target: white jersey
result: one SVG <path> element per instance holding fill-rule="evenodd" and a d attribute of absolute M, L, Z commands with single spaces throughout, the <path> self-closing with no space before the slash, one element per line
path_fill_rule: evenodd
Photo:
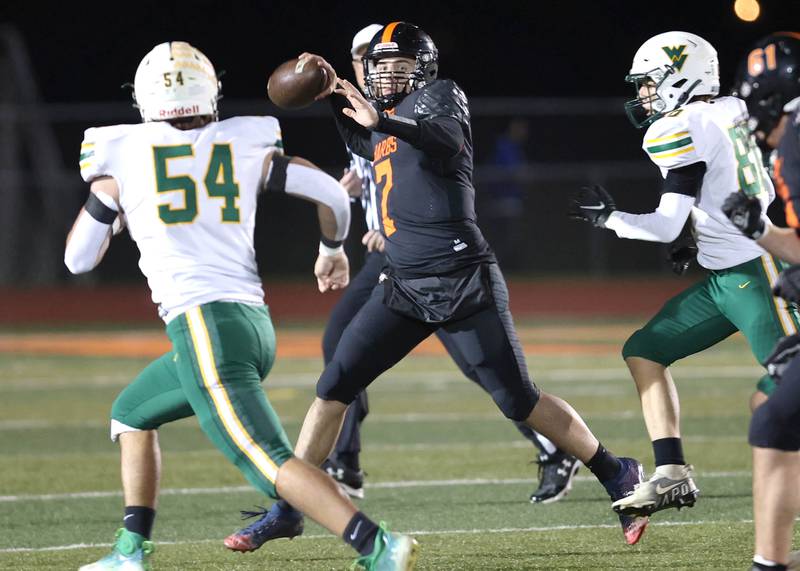
<path fill-rule="evenodd" d="M 729 268 L 756 258 L 765 253 L 763 249 L 736 229 L 721 210 L 724 201 L 731 193 L 741 190 L 760 199 L 764 210 L 774 198 L 774 188 L 764 167 L 760 152 L 752 139 L 747 124 L 748 117 L 745 103 L 736 97 L 720 97 L 707 102 L 699 101 L 680 108 L 659 119 L 649 127 L 644 137 L 643 148 L 665 177 L 669 170 L 705 161 L 706 169 L 700 193 L 696 198 L 691 213 L 693 232 L 698 248 L 698 263 L 708 269 L 716 270 Z"/>
<path fill-rule="evenodd" d="M 167 322 L 191 307 L 218 300 L 263 303 L 263 291 L 257 270 L 253 240 L 257 198 L 262 181 L 263 161 L 269 150 L 282 150 L 280 126 L 273 117 L 236 117 L 191 130 L 179 130 L 164 121 L 86 129 L 81 152 L 81 175 L 87 183 L 100 176 L 113 176 L 119 188 L 121 208 L 127 220 L 127 227 L 140 252 L 139 266 L 146 277 L 161 316 Z"/>

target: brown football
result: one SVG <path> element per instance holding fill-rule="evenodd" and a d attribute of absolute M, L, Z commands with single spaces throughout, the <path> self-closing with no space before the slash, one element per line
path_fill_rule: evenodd
<path fill-rule="evenodd" d="M 270 100 L 279 107 L 286 109 L 297 109 L 305 107 L 311 104 L 317 96 L 327 87 L 328 79 L 326 71 L 313 60 L 304 60 L 292 59 L 282 64 L 274 70 L 269 78 L 267 89 Z"/>

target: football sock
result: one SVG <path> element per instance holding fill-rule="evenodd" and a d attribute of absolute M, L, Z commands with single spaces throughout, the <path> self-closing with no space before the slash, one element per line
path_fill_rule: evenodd
<path fill-rule="evenodd" d="M 342 536 L 345 542 L 354 548 L 362 555 L 368 555 L 372 553 L 374 549 L 374 544 L 379 528 L 377 525 L 361 512 L 359 510 L 353 517 L 348 524 Z"/>
<path fill-rule="evenodd" d="M 128 531 L 139 534 L 148 540 L 150 539 L 156 513 L 154 509 L 142 506 L 126 506 L 123 521 L 124 526 Z"/>
<path fill-rule="evenodd" d="M 654 452 L 656 467 L 664 465 L 686 465 L 682 447 L 682 442 L 680 438 L 661 438 L 653 441 L 652 444 Z"/>
<path fill-rule="evenodd" d="M 615 478 L 619 473 L 622 468 L 622 465 L 618 458 L 599 444 L 598 449 L 586 465 L 597 478 L 601 482 L 606 482 Z"/>
<path fill-rule="evenodd" d="M 360 465 L 359 453 L 349 452 L 340 452 L 336 454 L 336 461 L 341 464 L 353 470 L 357 471 L 361 470 Z"/>
<path fill-rule="evenodd" d="M 278 500 L 275 505 L 282 515 L 288 515 L 286 516 L 295 515 L 301 515 L 301 513 L 288 503 L 284 500 Z"/>

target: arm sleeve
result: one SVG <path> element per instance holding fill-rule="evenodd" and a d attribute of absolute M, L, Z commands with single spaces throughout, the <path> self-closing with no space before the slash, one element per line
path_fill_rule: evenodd
<path fill-rule="evenodd" d="M 335 240 L 342 241 L 347 237 L 349 229 L 351 212 L 349 196 L 344 188 L 332 177 L 320 170 L 289 162 L 286 166 L 285 185 L 285 193 L 323 204 L 329 207 L 333 211 L 337 224 Z"/>
<path fill-rule="evenodd" d="M 371 140 L 371 132 L 367 129 L 359 125 L 342 113 L 342 109 L 348 106 L 347 99 L 343 96 L 337 94 L 333 94 L 328 97 L 336 124 L 341 137 L 347 146 L 353 153 L 371 161 L 373 154 Z"/>
<path fill-rule="evenodd" d="M 695 201 L 694 197 L 672 192 L 663 193 L 658 207 L 655 212 L 644 214 L 634 214 L 616 211 L 611 214 L 606 222 L 605 227 L 614 231 L 621 238 L 625 238 L 668 243 L 676 239 L 680 233 L 690 213 Z"/>
<path fill-rule="evenodd" d="M 67 242 L 64 257 L 65 264 L 71 273 L 76 274 L 87 272 L 93 269 L 98 263 L 106 241 L 110 236 L 111 225 L 116 217 L 117 213 L 117 207 L 112 198 L 106 194 L 91 192 L 86 204 L 81 211 Z"/>
<path fill-rule="evenodd" d="M 435 158 L 450 158 L 458 154 L 462 149 L 465 141 L 462 126 L 457 119 L 447 116 L 442 116 L 417 120 L 394 116 L 384 112 L 379 115 L 379 120 L 375 130 L 384 133 L 396 136 Z"/>

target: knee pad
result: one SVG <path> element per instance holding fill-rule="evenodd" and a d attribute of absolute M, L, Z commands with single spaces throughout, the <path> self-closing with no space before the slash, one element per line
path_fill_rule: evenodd
<path fill-rule="evenodd" d="M 671 364 L 672 360 L 668 359 L 659 348 L 663 345 L 658 335 L 646 328 L 642 328 L 633 333 L 624 344 L 622 351 L 623 360 L 629 357 L 639 357 L 667 366 Z"/>
<path fill-rule="evenodd" d="M 339 361 L 334 360 L 326 366 L 316 385 L 316 393 L 318 397 L 324 400 L 334 400 L 348 405 L 354 401 L 356 397 L 365 387 L 360 385 L 357 376 L 356 371 L 352 371 L 345 380 Z"/>
<path fill-rule="evenodd" d="M 786 451 L 800 451 L 800 431 L 794 422 L 786 422 L 772 400 L 768 400 L 754 411 L 751 419 L 748 440 L 751 446 L 764 448 L 768 448 Z"/>
<path fill-rule="evenodd" d="M 117 441 L 120 434 L 127 432 L 132 432 L 146 430 L 150 428 L 139 427 L 133 426 L 135 420 L 127 418 L 125 412 L 128 408 L 125 404 L 124 391 L 115 399 L 111 409 L 110 432 L 110 437 L 113 442 Z"/>
<path fill-rule="evenodd" d="M 534 391 L 530 393 L 521 391 L 511 391 L 507 389 L 502 389 L 491 392 L 492 398 L 505 417 L 511 420 L 519 422 L 526 420 L 530 415 L 538 400 L 539 392 L 534 387 Z"/>

